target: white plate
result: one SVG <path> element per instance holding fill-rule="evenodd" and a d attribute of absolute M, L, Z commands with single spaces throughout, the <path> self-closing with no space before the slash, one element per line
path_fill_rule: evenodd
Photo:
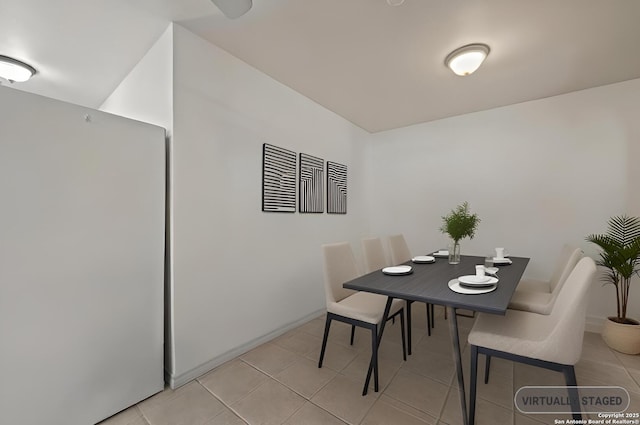
<path fill-rule="evenodd" d="M 398 266 L 395 266 L 383 268 L 382 271 L 384 274 L 395 275 L 403 275 L 412 273 L 412 267 L 408 265 L 402 265 Z"/>
<path fill-rule="evenodd" d="M 432 255 L 432 256 L 437 257 L 448 257 L 449 255 L 448 251 L 444 251 L 440 250 L 442 251 L 434 252 Z"/>
<path fill-rule="evenodd" d="M 461 276 L 457 279 L 462 286 L 467 286 L 486 287 L 490 285 L 496 284 L 499 280 L 495 277 L 489 276 L 479 277 L 475 275 L 468 275 L 466 276 Z"/>
<path fill-rule="evenodd" d="M 417 256 L 411 259 L 415 263 L 431 263 L 435 262 L 435 257 L 431 256 Z"/>
<path fill-rule="evenodd" d="M 488 293 L 493 291 L 498 287 L 495 284 L 491 286 L 487 287 L 471 288 L 460 285 L 460 283 L 457 279 L 453 279 L 448 282 L 448 287 L 453 291 L 457 293 L 464 294 L 483 294 Z"/>
<path fill-rule="evenodd" d="M 512 260 L 508 258 L 500 258 L 494 257 L 494 260 L 493 258 L 494 265 L 501 264 L 512 264 Z"/>
<path fill-rule="evenodd" d="M 458 280 L 463 283 L 468 283 L 472 284 L 479 283 L 487 283 L 491 278 L 492 277 L 488 276 L 466 275 L 458 277 Z"/>
<path fill-rule="evenodd" d="M 492 274 L 496 274 L 499 270 L 499 268 L 495 267 L 486 267 L 485 265 L 485 271 L 488 273 Z"/>

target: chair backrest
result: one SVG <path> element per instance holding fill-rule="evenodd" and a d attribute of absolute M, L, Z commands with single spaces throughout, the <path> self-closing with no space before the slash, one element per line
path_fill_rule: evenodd
<path fill-rule="evenodd" d="M 391 258 L 394 265 L 402 264 L 408 261 L 412 258 L 410 251 L 403 235 L 401 234 L 389 236 L 389 246 L 391 253 Z"/>
<path fill-rule="evenodd" d="M 365 271 L 368 273 L 381 269 L 389 265 L 385 254 L 382 242 L 380 238 L 367 238 L 362 240 L 362 246 L 365 263 Z"/>
<path fill-rule="evenodd" d="M 324 262 L 325 290 L 327 305 L 338 302 L 354 293 L 355 291 L 343 288 L 342 284 L 359 276 L 355 258 L 349 242 L 340 242 L 338 243 L 328 244 L 322 245 Z"/>
<path fill-rule="evenodd" d="M 549 282 L 550 284 L 550 289 L 552 293 L 558 292 L 578 262 L 584 255 L 583 251 L 579 248 L 566 244 L 564 244 Z"/>
<path fill-rule="evenodd" d="M 545 350 L 550 351 L 555 362 L 570 365 L 575 364 L 581 357 L 588 299 L 588 293 L 596 272 L 596 266 L 594 260 L 589 257 L 584 257 L 579 261 L 566 280 L 557 298 L 551 313 L 547 321 L 550 327 L 545 343 Z"/>

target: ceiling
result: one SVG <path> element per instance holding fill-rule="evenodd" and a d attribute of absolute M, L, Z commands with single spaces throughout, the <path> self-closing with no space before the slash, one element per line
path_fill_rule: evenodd
<path fill-rule="evenodd" d="M 253 0 L 253 9 L 235 21 L 227 18 L 208 0 L 0 0 L 0 53 L 32 64 L 39 73 L 28 83 L 14 83 L 15 88 L 97 108 L 160 36 L 172 20 L 371 133 L 627 80 L 640 77 L 640 56 L 637 45 L 640 40 L 640 0 L 407 0 L 400 6 L 389 6 L 385 0 Z M 457 47 L 474 42 L 488 43 L 492 51 L 482 67 L 470 77 L 457 77 L 443 65 L 445 56 Z"/>

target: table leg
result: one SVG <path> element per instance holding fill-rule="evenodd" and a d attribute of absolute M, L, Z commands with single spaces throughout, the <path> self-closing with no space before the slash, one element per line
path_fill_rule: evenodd
<path fill-rule="evenodd" d="M 408 355 L 412 355 L 412 340 L 411 325 L 412 327 L 411 320 L 411 304 L 414 302 L 412 301 L 407 300 L 406 303 L 407 326 L 407 349 Z"/>
<path fill-rule="evenodd" d="M 376 351 L 380 344 L 383 333 L 384 332 L 385 324 L 388 318 L 392 301 L 393 301 L 393 297 L 388 297 L 380 326 L 377 343 L 378 347 L 376 347 Z M 363 396 L 367 394 L 371 376 L 373 368 L 374 356 L 375 353 L 372 353 L 372 356 L 366 377 L 365 384 L 363 392 Z"/>
<path fill-rule="evenodd" d="M 462 411 L 463 423 L 465 425 L 469 425 L 466 403 L 463 374 L 462 366 L 461 353 L 457 320 L 455 307 L 447 306 L 445 311 L 448 311 L 450 317 L 449 324 L 450 335 L 453 346 L 453 354 L 458 384 L 460 402 Z"/>

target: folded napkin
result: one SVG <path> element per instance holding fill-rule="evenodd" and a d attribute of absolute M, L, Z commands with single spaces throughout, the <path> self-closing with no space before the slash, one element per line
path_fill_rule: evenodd
<path fill-rule="evenodd" d="M 512 260 L 508 258 L 502 258 L 494 257 L 494 260 L 493 258 L 494 265 L 499 264 L 512 264 Z"/>

